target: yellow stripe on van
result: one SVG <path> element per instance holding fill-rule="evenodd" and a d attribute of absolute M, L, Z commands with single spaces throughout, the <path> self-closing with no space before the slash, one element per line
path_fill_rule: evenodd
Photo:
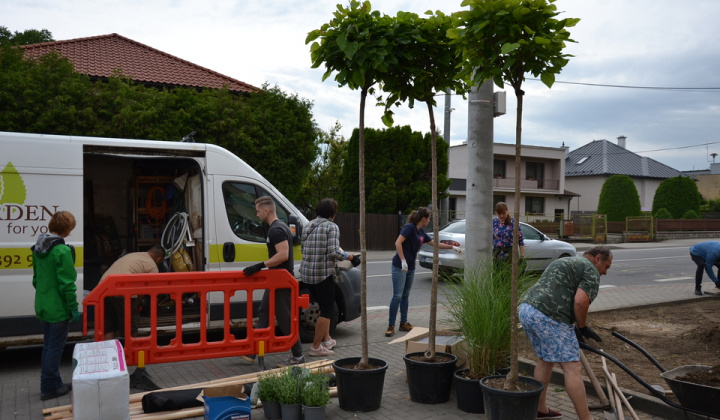
<path fill-rule="evenodd" d="M 235 262 L 245 262 L 264 261 L 268 259 L 267 245 L 263 243 L 264 244 L 235 244 Z M 210 245 L 209 255 L 210 263 L 224 263 L 223 252 L 223 245 L 221 244 Z M 299 244 L 293 247 L 293 255 L 296 262 L 300 261 L 302 258 L 301 248 Z"/>
<path fill-rule="evenodd" d="M 32 268 L 32 252 L 29 247 L 25 248 L 0 248 L 0 269 L 28 269 Z M 75 250 L 76 255 L 75 266 L 76 268 L 83 267 L 84 255 L 84 247 L 76 247 Z"/>

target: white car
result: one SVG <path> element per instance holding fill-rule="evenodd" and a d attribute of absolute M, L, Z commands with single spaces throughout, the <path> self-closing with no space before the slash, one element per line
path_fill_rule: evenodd
<path fill-rule="evenodd" d="M 567 242 L 550 238 L 532 226 L 522 222 L 520 226 L 523 236 L 525 247 L 525 254 L 528 270 L 533 271 L 544 271 L 551 262 L 559 258 L 569 257 L 577 255 L 575 247 Z M 439 231 L 440 242 L 450 244 L 465 249 L 465 220 L 459 220 L 450 223 Z M 439 249 L 439 269 L 443 270 L 462 269 L 464 265 L 464 254 L 459 254 L 451 250 Z M 418 253 L 418 262 L 421 267 L 432 269 L 433 251 L 431 246 L 424 244 Z"/>

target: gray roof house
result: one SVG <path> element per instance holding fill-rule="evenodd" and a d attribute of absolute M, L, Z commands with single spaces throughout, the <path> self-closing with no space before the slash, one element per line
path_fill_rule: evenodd
<path fill-rule="evenodd" d="M 617 144 L 606 140 L 595 140 L 583 146 L 568 153 L 565 160 L 565 187 L 570 190 L 581 192 L 581 197 L 574 199 L 572 211 L 592 213 L 597 211 L 600 192 L 605 181 L 609 176 L 618 174 L 627 175 L 633 179 L 640 198 L 642 208 L 650 211 L 656 189 L 663 180 L 677 176 L 683 176 L 683 173 L 653 159 L 639 155 L 626 149 L 626 136 L 619 136 Z"/>

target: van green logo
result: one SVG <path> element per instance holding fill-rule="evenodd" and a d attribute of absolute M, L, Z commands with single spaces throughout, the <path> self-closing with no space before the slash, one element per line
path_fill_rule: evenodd
<path fill-rule="evenodd" d="M 24 204 L 27 196 L 27 191 L 25 185 L 21 176 L 11 162 L 7 164 L 0 173 L 0 204 L 10 203 L 17 204 Z"/>

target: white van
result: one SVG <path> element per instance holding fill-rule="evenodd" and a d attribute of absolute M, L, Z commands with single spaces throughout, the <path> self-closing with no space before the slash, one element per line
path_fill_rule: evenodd
<path fill-rule="evenodd" d="M 295 263 L 300 261 L 299 235 L 307 220 L 281 193 L 255 170 L 235 155 L 220 147 L 208 144 L 14 133 L 0 131 L 0 349 L 9 346 L 40 343 L 42 339 L 39 322 L 35 317 L 31 248 L 40 233 L 46 232 L 49 219 L 57 210 L 71 211 L 77 219 L 77 226 L 65 241 L 76 249 L 78 299 L 97 285 L 104 271 L 125 252 L 141 251 L 160 243 L 176 257 L 166 268 L 198 271 L 237 270 L 266 259 L 265 229 L 256 216 L 253 200 L 267 194 L 276 201 L 278 217 L 294 229 Z M 353 320 L 360 315 L 360 270 L 344 270 L 336 282 L 336 310 L 331 323 L 332 330 L 339 322 Z M 311 342 L 318 313 L 317 305 L 312 303 L 301 315 L 301 339 Z M 208 296 L 209 323 L 222 319 L 222 300 Z M 231 314 L 236 325 L 244 325 L 245 302 L 232 302 Z M 71 326 L 71 339 L 80 337 L 80 324 Z M 253 296 L 256 306 L 261 296 Z"/>

